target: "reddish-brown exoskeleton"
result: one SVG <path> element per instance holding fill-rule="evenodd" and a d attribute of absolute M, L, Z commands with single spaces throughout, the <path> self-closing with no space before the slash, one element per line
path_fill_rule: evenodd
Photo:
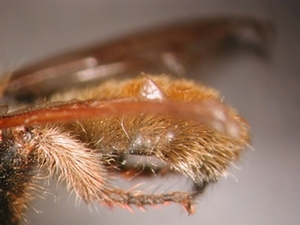
<path fill-rule="evenodd" d="M 187 65 L 200 59 L 204 55 L 211 56 L 233 41 L 242 45 L 253 42 L 243 38 L 243 30 L 251 30 L 261 41 L 259 48 L 261 50 L 269 35 L 269 25 L 261 22 L 248 19 L 235 18 L 198 21 L 149 32 L 127 38 L 102 46 L 76 52 L 49 60 L 15 72 L 9 81 L 3 84 L 3 104 L 12 103 L 8 113 L 3 113 L 0 120 L 0 224 L 17 224 L 22 218 L 28 203 L 35 196 L 35 180 L 46 179 L 57 175 L 59 181 L 65 183 L 69 191 L 75 192 L 78 197 L 87 203 L 98 203 L 113 207 L 118 206 L 129 208 L 131 204 L 140 207 L 171 202 L 179 203 L 190 213 L 194 212 L 194 198 L 203 191 L 205 185 L 216 180 L 225 173 L 229 165 L 239 157 L 249 140 L 249 126 L 234 110 L 223 103 L 217 91 L 185 78 L 178 78 L 186 73 Z M 123 156 L 129 157 L 135 155 L 157 159 L 162 162 L 158 167 L 149 169 L 157 174 L 173 172 L 185 175 L 195 184 L 196 190 L 149 194 L 135 189 L 127 191 L 113 185 L 110 181 L 112 173 L 124 173 L 133 174 L 142 173 L 147 168 L 142 166 L 142 171 L 136 171 L 136 165 L 126 165 Z M 147 72 L 135 78 L 126 78 L 127 75 L 138 74 L 137 70 Z M 178 76 L 163 75 L 154 76 L 154 73 L 166 73 Z M 23 103 L 21 109 L 16 103 Z"/>

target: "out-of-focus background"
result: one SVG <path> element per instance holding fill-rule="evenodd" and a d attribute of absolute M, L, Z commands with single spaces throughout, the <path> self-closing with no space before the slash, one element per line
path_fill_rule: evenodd
<path fill-rule="evenodd" d="M 250 0 L 246 1 L 233 0 L 203 1 L 158 0 L 144 1 L 133 0 L 123 1 L 114 0 L 60 1 L 18 1 L 0 0 L 0 66 L 4 69 L 37 61 L 48 56 L 112 39 L 132 32 L 168 22 L 197 17 L 210 17 L 226 15 L 246 15 L 268 19 L 274 23 L 277 35 L 269 61 L 251 57 L 237 58 L 227 64 L 222 63 L 212 70 L 193 77 L 220 90 L 225 97 L 225 101 L 238 109 L 251 125 L 253 150 L 248 150 L 238 168 L 233 171 L 234 176 L 224 179 L 208 188 L 203 196 L 197 201 L 196 214 L 189 217 L 180 206 L 172 205 L 156 209 L 149 208 L 145 213 L 137 209 L 133 215 L 122 209 L 111 210 L 101 207 L 91 210 L 83 204 L 74 208 L 74 197 L 67 197 L 66 192 L 53 190 L 59 197 L 48 195 L 46 200 L 37 200 L 33 205 L 36 211 L 31 210 L 27 218 L 28 224 L 173 224 L 224 224 L 271 224 L 300 224 L 300 174 L 300 120 L 299 116 L 300 102 L 300 68 L 299 64 L 300 54 L 300 10 L 299 3 L 293 0 L 281 1 L 277 0 L 269 1 Z"/>

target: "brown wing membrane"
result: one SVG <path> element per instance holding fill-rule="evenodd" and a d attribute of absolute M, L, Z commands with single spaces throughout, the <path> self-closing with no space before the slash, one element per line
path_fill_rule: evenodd
<path fill-rule="evenodd" d="M 239 126 L 234 119 L 229 114 L 226 107 L 217 101 L 213 100 L 209 100 L 197 102 L 179 102 L 179 103 L 168 101 L 162 103 L 158 102 L 141 102 L 134 99 L 120 99 L 118 100 L 92 100 L 80 102 L 76 102 L 61 104 L 57 106 L 52 106 L 50 104 L 44 108 L 31 110 L 27 109 L 21 112 L 4 116 L 0 118 L 0 126 L 2 129 L 12 127 L 26 125 L 26 126 L 35 125 L 40 125 L 50 123 L 72 122 L 78 120 L 108 116 L 118 116 L 130 113 L 139 114 L 147 112 L 148 113 L 155 113 L 192 118 L 210 127 L 226 134 L 234 138 L 239 138 Z"/>
<path fill-rule="evenodd" d="M 232 46 L 233 42 L 237 46 L 247 46 L 260 52 L 265 52 L 266 48 L 269 44 L 273 31 L 272 27 L 270 23 L 252 19 L 244 18 L 217 18 L 188 21 L 175 25 L 164 26 L 160 28 L 138 33 L 106 44 L 102 44 L 69 53 L 36 63 L 15 72 L 11 81 L 8 85 L 5 94 L 10 96 L 23 99 L 27 97 L 38 96 L 50 94 L 59 90 L 116 76 L 135 75 L 141 72 L 145 72 L 154 74 L 159 73 L 170 73 L 181 76 L 195 63 L 200 64 L 202 57 L 206 59 L 215 55 L 224 47 Z M 60 82 L 56 82 L 58 78 Z"/>

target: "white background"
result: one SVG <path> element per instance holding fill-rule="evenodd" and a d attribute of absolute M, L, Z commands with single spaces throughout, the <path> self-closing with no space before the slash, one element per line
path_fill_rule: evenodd
<path fill-rule="evenodd" d="M 299 98 L 300 70 L 299 62 L 300 56 L 300 9 L 298 1 L 259 1 L 221 0 L 217 1 L 165 0 L 140 1 L 136 0 L 120 1 L 115 0 L 59 1 L 10 1 L 0 0 L 0 64 L 4 69 L 16 65 L 29 63 L 54 54 L 118 37 L 146 27 L 171 21 L 178 21 L 190 17 L 230 15 L 250 15 L 258 17 L 269 18 L 277 26 L 277 39 L 272 51 L 270 62 L 262 62 L 254 59 L 238 60 L 227 67 L 223 65 L 207 74 L 200 74 L 194 79 L 201 80 L 217 88 L 226 96 L 225 100 L 238 109 L 251 125 L 253 151 L 249 150 L 243 157 L 240 170 L 234 171 L 235 178 L 224 179 L 208 188 L 205 194 L 197 202 L 196 215 L 189 216 L 176 204 L 156 210 L 149 208 L 146 213 L 138 210 L 133 214 L 121 209 L 109 210 L 102 207 L 92 211 L 83 204 L 76 208 L 72 198 L 60 196 L 55 204 L 53 195 L 44 200 L 39 200 L 33 204 L 35 208 L 43 213 L 31 211 L 27 218 L 29 224 L 170 224 L 206 224 L 210 225 L 217 224 L 229 225 L 236 224 L 268 224 L 272 225 L 287 224 L 300 224 L 300 175 L 300 140 Z"/>

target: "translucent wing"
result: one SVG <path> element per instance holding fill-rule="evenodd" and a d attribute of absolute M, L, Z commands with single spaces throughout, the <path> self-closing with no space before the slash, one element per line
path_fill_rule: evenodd
<path fill-rule="evenodd" d="M 156 74 L 166 73 L 178 76 L 184 76 L 195 64 L 199 65 L 203 59 L 207 59 L 215 56 L 226 49 L 231 48 L 240 48 L 253 51 L 258 55 L 265 55 L 267 51 L 274 32 L 270 23 L 266 21 L 257 20 L 246 18 L 217 18 L 212 19 L 202 19 L 182 22 L 178 24 L 170 24 L 157 29 L 152 29 L 142 32 L 114 41 L 71 52 L 42 61 L 16 71 L 6 89 L 5 96 L 14 97 L 20 99 L 30 99 L 50 94 L 69 87 L 80 86 L 88 84 L 105 79 L 115 77 L 135 76 L 141 72 Z"/>

